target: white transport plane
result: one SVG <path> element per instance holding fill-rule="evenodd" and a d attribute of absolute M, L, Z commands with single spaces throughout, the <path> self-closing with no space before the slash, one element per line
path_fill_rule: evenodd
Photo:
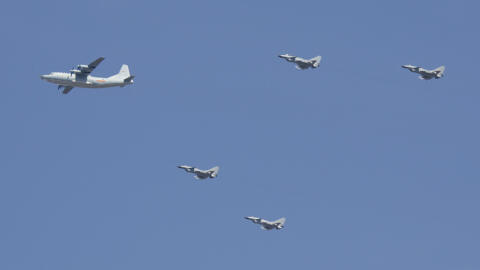
<path fill-rule="evenodd" d="M 79 65 L 74 69 L 73 69 L 68 72 L 53 72 L 47 75 L 40 75 L 41 79 L 58 85 L 58 89 L 63 89 L 63 94 L 69 93 L 74 87 L 85 88 L 103 88 L 119 86 L 122 87 L 126 85 L 133 84 L 133 80 L 134 76 L 131 75 L 129 71 L 128 65 L 122 65 L 119 73 L 106 78 L 100 77 L 96 77 L 89 75 L 105 58 L 104 57 L 100 57 L 88 65 Z"/>

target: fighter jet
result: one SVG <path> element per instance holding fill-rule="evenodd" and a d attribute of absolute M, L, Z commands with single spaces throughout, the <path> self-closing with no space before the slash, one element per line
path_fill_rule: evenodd
<path fill-rule="evenodd" d="M 429 80 L 433 78 L 438 79 L 444 76 L 445 67 L 441 66 L 433 70 L 427 70 L 420 67 L 415 66 L 411 65 L 402 65 L 402 67 L 407 69 L 412 72 L 420 74 L 419 78 L 423 80 Z"/>
<path fill-rule="evenodd" d="M 296 64 L 296 68 L 300 70 L 302 70 L 310 68 L 317 68 L 319 65 L 321 60 L 321 56 L 317 56 L 313 58 L 309 59 L 305 59 L 287 54 L 283 54 L 278 56 L 279 57 L 284 59 L 289 62 L 293 62 Z"/>
<path fill-rule="evenodd" d="M 102 88 L 118 86 L 122 87 L 126 85 L 133 84 L 133 80 L 134 76 L 131 75 L 129 71 L 128 65 L 122 65 L 119 73 L 116 74 L 107 78 L 97 77 L 89 75 L 105 58 L 104 57 L 100 57 L 88 65 L 79 65 L 68 72 L 53 72 L 47 75 L 41 75 L 40 78 L 47 81 L 58 85 L 58 90 L 63 89 L 63 94 L 68 94 L 74 87 L 89 88 Z"/>
<path fill-rule="evenodd" d="M 212 168 L 208 170 L 201 170 L 197 168 L 185 165 L 177 166 L 177 167 L 183 169 L 187 172 L 192 173 L 196 174 L 195 175 L 194 177 L 198 180 L 203 180 L 209 178 L 213 178 L 217 177 L 219 169 L 219 167 L 217 166 Z"/>
<path fill-rule="evenodd" d="M 249 217 L 245 217 L 245 219 L 249 220 L 256 224 L 260 224 L 262 228 L 262 229 L 267 230 L 277 229 L 278 230 L 283 228 L 286 220 L 284 217 L 279 219 L 275 221 L 268 221 L 257 217 L 251 216 L 247 216 Z"/>

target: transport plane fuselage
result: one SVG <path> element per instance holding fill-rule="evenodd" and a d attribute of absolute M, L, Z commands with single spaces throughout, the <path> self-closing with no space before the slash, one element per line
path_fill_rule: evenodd
<path fill-rule="evenodd" d="M 76 74 L 72 74 L 63 72 L 53 72 L 47 75 L 40 75 L 41 79 L 42 79 L 55 84 L 65 86 L 69 86 L 85 88 L 102 88 L 120 86 L 124 86 L 128 84 L 133 84 L 133 81 L 129 81 L 125 82 L 124 79 L 119 78 L 117 79 L 113 78 L 109 78 L 97 77 L 89 75 L 88 76 Z"/>
<path fill-rule="evenodd" d="M 122 87 L 126 85 L 133 84 L 133 77 L 130 73 L 128 65 L 122 65 L 120 70 L 117 74 L 104 78 L 91 76 L 90 73 L 106 58 L 102 57 L 99 57 L 88 65 L 79 65 L 74 69 L 73 69 L 68 72 L 53 72 L 49 74 L 40 76 L 41 79 L 58 85 L 58 89 L 63 89 L 62 94 L 68 94 L 74 87 L 85 88 L 103 88 L 119 86 Z"/>

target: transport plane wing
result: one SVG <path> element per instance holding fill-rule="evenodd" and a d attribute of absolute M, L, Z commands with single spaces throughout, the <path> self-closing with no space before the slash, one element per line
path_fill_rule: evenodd
<path fill-rule="evenodd" d="M 73 88 L 73 86 L 67 86 L 67 88 L 66 86 L 62 92 L 64 94 L 68 94 Z"/>

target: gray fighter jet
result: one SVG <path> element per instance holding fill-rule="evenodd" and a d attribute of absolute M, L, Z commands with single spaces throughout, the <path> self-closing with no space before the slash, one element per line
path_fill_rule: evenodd
<path fill-rule="evenodd" d="M 257 217 L 251 216 L 247 216 L 249 217 L 245 217 L 245 219 L 249 220 L 256 224 L 260 224 L 262 228 L 262 229 L 267 230 L 277 229 L 278 230 L 283 228 L 286 220 L 284 217 L 279 219 L 275 221 L 268 221 Z"/>
<path fill-rule="evenodd" d="M 88 75 L 105 59 L 102 56 L 88 65 L 80 65 L 66 73 L 67 72 L 53 72 L 47 75 L 40 75 L 41 79 L 58 85 L 59 90 L 63 88 L 63 94 L 69 93 L 74 87 L 89 88 L 102 88 L 119 86 L 122 87 L 126 85 L 133 84 L 133 80 L 134 76 L 131 75 L 129 71 L 128 65 L 122 65 L 119 73 L 107 78 L 97 77 Z"/>
<path fill-rule="evenodd" d="M 319 65 L 321 60 L 321 56 L 317 56 L 313 58 L 309 59 L 305 59 L 287 54 L 283 54 L 278 56 L 279 57 L 285 59 L 286 61 L 295 63 L 297 69 L 302 70 L 310 68 L 317 68 Z"/>
<path fill-rule="evenodd" d="M 441 66 L 433 70 L 427 70 L 420 67 L 415 66 L 411 65 L 402 65 L 402 67 L 407 69 L 412 72 L 420 74 L 419 78 L 423 80 L 429 80 L 433 78 L 438 79 L 444 76 L 445 67 Z"/>
<path fill-rule="evenodd" d="M 185 165 L 177 166 L 177 167 L 183 169 L 187 172 L 192 173 L 196 174 L 195 175 L 194 177 L 199 180 L 203 180 L 209 178 L 213 178 L 217 177 L 219 169 L 219 167 L 217 166 L 212 168 L 208 170 L 201 170 L 197 168 Z"/>

